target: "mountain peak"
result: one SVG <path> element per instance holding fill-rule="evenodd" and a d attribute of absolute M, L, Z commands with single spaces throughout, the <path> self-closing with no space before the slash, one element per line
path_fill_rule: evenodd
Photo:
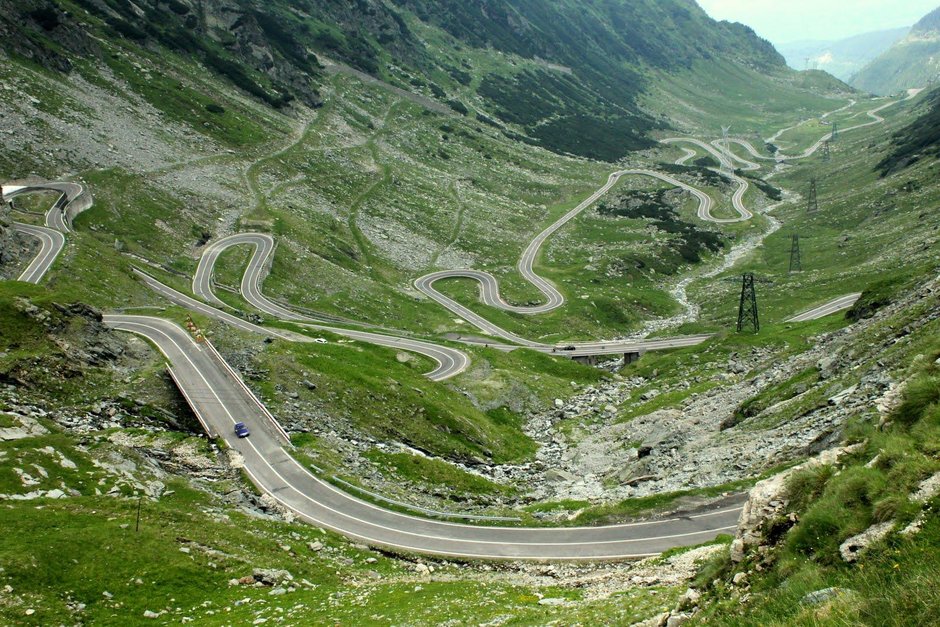
<path fill-rule="evenodd" d="M 913 26 L 911 33 L 916 34 L 933 33 L 940 32 L 940 6 L 925 16 Z"/>

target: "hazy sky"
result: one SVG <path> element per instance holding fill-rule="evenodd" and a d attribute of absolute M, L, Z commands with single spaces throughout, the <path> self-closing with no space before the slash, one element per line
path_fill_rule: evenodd
<path fill-rule="evenodd" d="M 808 39 L 836 40 L 867 32 L 913 25 L 922 17 L 940 5 L 940 0 L 696 0 L 714 18 L 740 22 L 752 27 L 758 34 L 774 43 L 784 43 Z"/>

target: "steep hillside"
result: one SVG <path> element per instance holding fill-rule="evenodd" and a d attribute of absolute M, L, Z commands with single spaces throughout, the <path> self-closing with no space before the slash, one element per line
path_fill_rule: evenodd
<path fill-rule="evenodd" d="M 907 36 L 865 67 L 852 79 L 851 84 L 858 89 L 881 95 L 886 95 L 912 88 L 926 88 L 940 81 L 940 7 L 920 20 L 911 30 Z"/>
<path fill-rule="evenodd" d="M 547 2 L 539 0 L 520 2 L 427 2 L 423 0 L 396 0 L 396 4 L 411 9 L 425 22 L 439 26 L 465 44 L 479 48 L 488 47 L 520 57 L 542 61 L 542 67 L 524 67 L 508 73 L 504 70 L 484 73 L 476 90 L 503 120 L 518 125 L 541 144 L 551 148 L 609 160 L 623 155 L 625 150 L 648 147 L 644 132 L 663 125 L 647 113 L 638 111 L 637 100 L 661 74 L 692 68 L 696 61 L 726 59 L 755 70 L 774 72 L 783 69 L 783 60 L 770 45 L 741 24 L 715 23 L 691 0 L 652 2 L 648 0 L 619 0 L 599 2 Z M 609 143 L 609 135 L 616 135 L 620 148 Z"/>
<path fill-rule="evenodd" d="M 555 151 L 610 161 L 651 145 L 649 132 L 670 127 L 668 109 L 639 103 L 660 82 L 709 69 L 719 62 L 757 80 L 763 75 L 779 79 L 774 89 L 812 98 L 795 80 L 777 52 L 745 26 L 712 20 L 691 0 L 623 0 L 583 3 L 530 0 L 524 3 L 395 1 L 394 6 L 378 0 L 358 0 L 354 7 L 345 2 L 222 0 L 124 3 L 111 0 L 1 0 L 0 9 L 1 44 L 13 54 L 59 72 L 81 71 L 86 60 L 105 61 L 118 74 L 134 75 L 106 48 L 164 50 L 199 63 L 268 106 L 284 108 L 296 99 L 309 106 L 319 106 L 324 75 L 322 63 L 335 59 L 395 86 L 433 98 L 457 112 L 504 129 L 508 135 Z M 173 106 L 154 97 L 157 108 Z"/>
<path fill-rule="evenodd" d="M 920 111 L 921 115 L 908 126 L 896 133 L 893 138 L 895 146 L 892 152 L 879 163 L 878 167 L 883 175 L 898 171 L 908 167 L 922 160 L 940 155 L 940 90 L 935 90 L 926 97 Z"/>
<path fill-rule="evenodd" d="M 896 29 L 871 32 L 836 41 L 802 41 L 780 44 L 776 46 L 791 68 L 802 70 L 807 66 L 826 71 L 844 81 L 850 81 L 862 68 L 886 51 L 910 32 L 910 26 Z"/>

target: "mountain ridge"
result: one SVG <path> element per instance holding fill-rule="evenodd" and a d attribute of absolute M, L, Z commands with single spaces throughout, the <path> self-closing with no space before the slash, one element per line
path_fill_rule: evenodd
<path fill-rule="evenodd" d="M 432 97 L 460 113 L 506 129 L 510 136 L 557 152 L 610 161 L 651 146 L 650 133 L 670 124 L 637 103 L 663 77 L 689 71 L 697 64 L 729 63 L 745 72 L 784 77 L 790 74 L 780 54 L 745 25 L 712 20 L 693 0 L 594 0 L 586 5 L 545 0 L 449 2 L 359 0 L 353 5 L 342 1 L 232 0 L 141 0 L 135 4 L 109 0 L 0 0 L 0 36 L 7 51 L 61 73 L 71 72 L 73 64 L 106 57 L 101 41 L 111 41 L 120 48 L 140 46 L 156 54 L 161 50 L 191 58 L 273 108 L 286 108 L 295 99 L 310 107 L 320 106 L 324 71 L 318 57 L 334 58 L 395 86 Z"/>
<path fill-rule="evenodd" d="M 940 11 L 939 7 L 918 21 L 912 28 L 909 34 L 863 68 L 859 72 L 849 83 L 854 87 L 880 95 L 886 95 L 913 88 L 926 88 L 940 81 Z"/>
<path fill-rule="evenodd" d="M 910 32 L 910 27 L 869 32 L 839 40 L 806 40 L 776 44 L 777 49 L 783 54 L 791 68 L 798 70 L 804 69 L 807 60 L 818 69 L 827 71 L 843 81 L 849 81 L 866 65 Z"/>

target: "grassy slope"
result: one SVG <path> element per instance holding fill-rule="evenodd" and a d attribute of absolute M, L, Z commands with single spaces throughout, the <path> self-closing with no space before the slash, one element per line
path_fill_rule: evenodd
<path fill-rule="evenodd" d="M 938 189 L 932 184 L 936 164 L 922 163 L 882 180 L 874 167 L 890 149 L 892 132 L 909 121 L 910 104 L 902 104 L 886 111 L 887 125 L 869 127 L 841 135 L 834 145 L 830 163 L 817 156 L 799 162 L 772 178 L 775 185 L 806 194 L 811 176 L 818 178 L 820 211 L 812 215 L 806 215 L 805 201 L 795 200 L 775 212 L 785 226 L 766 240 L 763 247 L 737 265 L 727 276 L 752 271 L 775 282 L 759 286 L 759 301 L 763 320 L 774 323 L 812 306 L 883 281 L 907 284 L 932 272 L 937 263 L 932 248 L 935 213 L 927 210 L 935 200 Z M 737 287 L 732 283 L 713 285 L 696 284 L 690 292 L 703 302 L 703 323 L 728 327 L 736 314 Z M 787 275 L 792 233 L 801 234 L 802 273 Z M 860 117 L 849 111 L 842 115 L 842 124 L 858 123 Z M 875 105 L 869 103 L 854 109 L 870 109 Z"/>
<path fill-rule="evenodd" d="M 755 73 L 729 62 L 696 62 L 690 69 L 665 76 L 653 85 L 642 105 L 662 112 L 675 121 L 678 129 L 688 133 L 721 136 L 721 126 L 732 125 L 732 136 L 767 137 L 776 131 L 806 118 L 835 109 L 845 104 L 851 93 L 849 88 L 822 73 Z M 715 90 L 714 85 L 721 85 L 723 89 Z"/>
<path fill-rule="evenodd" d="M 134 454 L 108 443 L 104 437 L 93 438 L 80 451 L 59 435 L 0 444 L 0 482 L 19 483 L 11 469 L 29 460 L 51 471 L 43 485 L 57 486 L 61 481 L 82 494 L 68 499 L 10 503 L 0 510 L 4 533 L 0 543 L 0 581 L 11 587 L 0 594 L 0 619 L 6 624 L 32 625 L 83 622 L 106 625 L 124 625 L 143 621 L 145 612 L 159 612 L 163 621 L 179 622 L 186 616 L 202 625 L 249 624 L 259 618 L 328 625 L 368 619 L 373 624 L 387 624 L 408 616 L 408 624 L 470 624 L 511 613 L 518 624 L 541 624 L 550 619 L 590 622 L 611 617 L 628 622 L 656 612 L 680 592 L 674 588 L 662 587 L 625 592 L 602 600 L 581 601 L 584 592 L 570 588 L 538 588 L 492 580 L 467 585 L 465 573 L 453 566 L 432 577 L 415 577 L 410 563 L 358 548 L 333 535 L 305 525 L 257 519 L 227 505 L 222 494 L 239 486 L 236 480 L 219 481 L 208 490 L 193 489 L 187 480 L 163 478 L 170 493 L 142 501 L 139 531 L 135 530 L 138 499 L 127 485 L 115 496 L 94 496 L 99 481 L 107 489 L 116 478 L 93 464 L 96 458 L 107 458 L 113 449 L 134 462 Z M 287 569 L 298 589 L 272 596 L 270 587 L 230 586 L 229 580 L 251 575 L 255 568 Z M 73 470 L 59 468 L 57 455 L 39 454 L 37 449 L 50 446 L 77 465 Z M 570 608 L 539 606 L 539 595 L 572 600 Z M 151 475 L 140 468 L 131 475 L 136 480 L 147 480 Z M 324 546 L 316 552 L 307 547 L 314 541 Z M 144 447 L 151 436 L 136 436 Z M 204 440 L 195 446 L 204 454 Z"/>
<path fill-rule="evenodd" d="M 781 526 L 759 573 L 752 572 L 760 557 L 751 557 L 734 570 L 722 561 L 713 564 L 699 583 L 710 588 L 707 609 L 697 618 L 700 624 L 742 625 L 757 622 L 768 625 L 811 624 L 824 625 L 860 624 L 883 625 L 930 623 L 940 610 L 940 595 L 936 583 L 939 566 L 935 548 L 940 532 L 934 512 L 939 504 L 936 498 L 920 504 L 907 499 L 923 480 L 940 470 L 936 455 L 940 442 L 938 415 L 940 373 L 935 362 L 940 355 L 936 319 L 907 337 L 897 339 L 897 330 L 917 319 L 927 311 L 906 311 L 878 326 L 865 341 L 888 346 L 878 358 L 908 382 L 900 404 L 891 414 L 887 425 L 879 427 L 877 411 L 862 415 L 847 429 L 847 441 L 863 443 L 861 449 L 844 461 L 839 469 L 818 469 L 799 472 L 789 482 L 789 508 L 798 514 L 800 522 L 787 531 L 787 525 Z M 894 534 L 876 544 L 855 565 L 843 562 L 837 549 L 844 540 L 878 522 L 895 521 L 897 532 L 924 512 L 923 530 L 909 538 Z M 853 591 L 813 607 L 799 602 L 806 593 L 833 586 Z M 735 570 L 751 570 L 749 601 L 743 605 L 729 584 Z M 935 299 L 925 307 L 937 307 Z"/>

